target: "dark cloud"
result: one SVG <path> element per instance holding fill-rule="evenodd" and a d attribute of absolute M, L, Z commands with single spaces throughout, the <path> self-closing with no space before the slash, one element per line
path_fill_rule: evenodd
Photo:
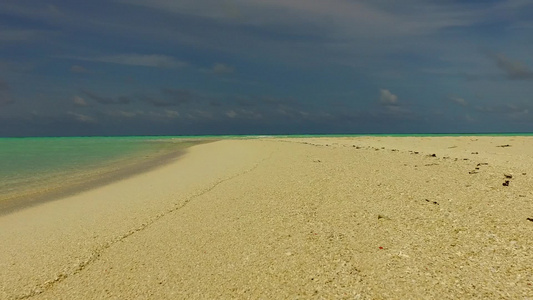
<path fill-rule="evenodd" d="M 453 97 L 449 97 L 448 100 L 453 103 L 462 106 L 467 106 L 468 104 L 468 102 L 464 99 L 459 97 L 451 96 Z"/>
<path fill-rule="evenodd" d="M 162 68 L 180 68 L 188 65 L 187 63 L 176 59 L 173 57 L 167 55 L 153 54 L 120 54 L 116 55 L 107 56 L 99 57 L 71 57 L 74 59 L 89 61 L 101 62 L 115 64 L 133 66 L 149 67 Z"/>
<path fill-rule="evenodd" d="M 79 96 L 74 96 L 74 98 L 72 100 L 73 104 L 77 106 L 84 107 L 88 106 L 88 104 L 85 100 L 85 99 Z"/>
<path fill-rule="evenodd" d="M 9 90 L 10 88 L 9 84 L 8 83 L 1 79 L 0 80 L 0 92 L 4 92 Z"/>
<path fill-rule="evenodd" d="M 10 61 L 0 60 L 0 71 L 3 71 L 13 73 L 26 73 L 33 70 L 34 66 L 31 63 L 27 62 L 22 62 Z"/>
<path fill-rule="evenodd" d="M 0 106 L 9 104 L 14 102 L 12 98 L 10 97 L 9 93 L 10 89 L 11 89 L 9 84 L 0 78 Z"/>
<path fill-rule="evenodd" d="M 177 104 L 162 98 L 149 96 L 141 96 L 140 99 L 145 102 L 157 107 L 162 107 L 173 106 L 177 105 Z"/>
<path fill-rule="evenodd" d="M 275 108 L 279 106 L 286 105 L 290 106 L 297 107 L 301 106 L 297 98 L 291 97 L 278 97 L 267 95 L 263 95 L 247 96 L 239 95 L 231 98 L 234 105 L 241 107 L 261 107 L 265 109 L 269 109 Z"/>
<path fill-rule="evenodd" d="M 168 98 L 171 102 L 176 104 L 178 105 L 183 104 L 190 103 L 193 99 L 196 96 L 194 92 L 191 91 L 186 89 L 181 89 L 166 88 L 162 89 L 162 94 L 168 97 Z"/>
<path fill-rule="evenodd" d="M 218 63 L 214 64 L 210 72 L 216 75 L 222 75 L 231 74 L 235 72 L 235 68 L 232 66 L 225 64 L 221 63 Z"/>
<path fill-rule="evenodd" d="M 85 123 L 96 123 L 97 121 L 97 119 L 91 116 L 84 114 L 68 111 L 67 114 L 69 116 L 74 120 L 78 122 Z"/>
<path fill-rule="evenodd" d="M 73 73 L 88 73 L 89 71 L 85 68 L 83 66 L 77 65 L 73 65 L 72 67 L 71 65 L 70 71 Z"/>
<path fill-rule="evenodd" d="M 491 56 L 494 61 L 499 69 L 505 72 L 507 78 L 514 80 L 524 80 L 533 79 L 533 72 L 528 66 L 521 62 L 513 60 L 507 57 L 502 54 L 492 54 Z"/>
<path fill-rule="evenodd" d="M 80 91 L 88 97 L 88 98 L 97 102 L 104 105 L 110 105 L 114 104 L 123 105 L 130 104 L 133 100 L 130 98 L 125 96 L 115 97 L 117 98 L 108 97 L 104 97 L 96 94 L 96 93 L 86 90 L 85 90 Z"/>
<path fill-rule="evenodd" d="M 191 103 L 195 99 L 202 98 L 194 92 L 190 90 L 184 89 L 164 88 L 160 90 L 161 95 L 157 97 L 144 95 L 140 97 L 141 100 L 152 105 L 156 107 L 163 107 L 178 106 Z"/>
<path fill-rule="evenodd" d="M 507 104 L 502 104 L 482 106 L 477 106 L 475 109 L 480 112 L 486 113 L 497 114 L 529 114 L 530 110 L 533 108 L 529 105 L 523 104 L 519 104 L 505 103 Z"/>

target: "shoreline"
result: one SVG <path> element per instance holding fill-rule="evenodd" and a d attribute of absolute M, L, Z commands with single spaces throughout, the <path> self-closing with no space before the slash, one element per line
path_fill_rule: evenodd
<path fill-rule="evenodd" d="M 30 298 L 36 299 L 233 298 L 420 299 L 502 298 L 533 299 L 533 234 L 533 138 L 514 137 L 388 138 L 274 138 L 220 141 L 193 146 L 179 159 L 152 170 L 81 193 L 0 216 L 0 282 L 0 299 Z"/>
<path fill-rule="evenodd" d="M 12 213 L 16 211 L 41 204 L 47 202 L 56 200 L 83 192 L 98 188 L 160 167 L 180 158 L 186 152 L 189 147 L 199 144 L 212 142 L 217 140 L 188 140 L 176 142 L 177 150 L 164 150 L 164 153 L 150 152 L 147 153 L 141 152 L 133 156 L 123 159 L 123 161 L 112 163 L 110 169 L 105 169 L 101 167 L 94 168 L 87 171 L 78 173 L 77 178 L 63 185 L 56 180 L 53 182 L 51 187 L 34 188 L 28 191 L 24 191 L 5 199 L 0 200 L 0 216 Z M 152 154 L 154 156 L 147 159 L 141 159 L 136 156 Z M 184 142 L 188 144 L 183 147 Z"/>

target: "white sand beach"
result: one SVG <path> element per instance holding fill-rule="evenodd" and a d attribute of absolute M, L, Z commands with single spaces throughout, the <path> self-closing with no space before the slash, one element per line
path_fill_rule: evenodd
<path fill-rule="evenodd" d="M 0 299 L 278 299 L 293 298 L 354 299 L 533 299 L 533 137 L 401 137 L 275 138 L 224 140 L 193 146 L 181 157 L 161 167 L 93 189 L 0 216 Z"/>

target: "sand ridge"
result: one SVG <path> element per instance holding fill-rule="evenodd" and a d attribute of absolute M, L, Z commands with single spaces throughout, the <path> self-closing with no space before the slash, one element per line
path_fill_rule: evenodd
<path fill-rule="evenodd" d="M 189 155 L 164 169 L 158 169 L 141 180 L 117 183 L 114 189 L 88 191 L 86 195 L 117 202 L 116 205 L 91 207 L 97 216 L 108 214 L 117 223 L 108 236 L 87 240 L 93 233 L 105 234 L 98 223 L 70 219 L 57 225 L 64 231 L 54 240 L 36 238 L 35 232 L 25 232 L 26 236 L 14 239 L 17 229 L 6 230 L 5 224 L 15 225 L 31 216 L 41 221 L 35 223 L 53 232 L 54 217 L 45 217 L 60 208 L 64 211 L 79 209 L 82 204 L 73 199 L 55 202 L 0 218 L 0 238 L 9 242 L 2 250 L 20 251 L 32 241 L 37 250 L 12 256 L 3 251 L 2 261 L 14 263 L 2 273 L 3 298 L 86 299 L 283 298 L 406 299 L 461 298 L 532 299 L 533 222 L 529 221 L 533 213 L 532 140 L 528 138 L 459 137 L 441 138 L 364 138 L 275 139 L 224 141 L 193 147 Z M 42 283 L 55 278 L 58 268 L 74 262 L 78 257 L 88 258 L 95 244 L 111 242 L 110 246 L 106 247 L 79 272 L 70 272 L 56 284 L 42 287 Z M 68 250 L 48 253 L 50 262 L 31 261 L 36 265 L 18 265 L 37 254 L 44 243 L 52 247 L 54 243 L 62 243 Z M 149 184 L 138 188 L 152 197 L 148 202 L 144 193 L 129 210 L 122 207 L 128 203 L 117 199 L 140 183 Z M 148 187 L 173 176 L 189 180 L 180 185 Z M 177 198 L 190 200 L 174 210 Z M 85 232 L 84 239 L 72 238 Z"/>

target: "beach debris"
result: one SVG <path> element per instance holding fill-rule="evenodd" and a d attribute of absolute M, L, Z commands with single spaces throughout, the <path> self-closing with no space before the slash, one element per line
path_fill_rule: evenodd
<path fill-rule="evenodd" d="M 431 155 L 427 155 L 430 157 L 436 157 L 436 154 L 429 154 Z"/>
<path fill-rule="evenodd" d="M 527 173 L 525 172 L 523 172 L 522 175 L 527 175 Z"/>
<path fill-rule="evenodd" d="M 471 154 L 480 154 L 477 152 L 471 152 Z"/>
<path fill-rule="evenodd" d="M 505 182 L 501 184 L 504 186 L 509 186 L 510 181 L 509 180 L 505 180 Z"/>
<path fill-rule="evenodd" d="M 425 199 L 426 202 L 431 203 L 437 205 L 439 205 L 439 203 L 435 201 L 430 201 L 429 199 Z"/>
<path fill-rule="evenodd" d="M 527 218 L 527 220 L 533 222 L 533 218 Z"/>
<path fill-rule="evenodd" d="M 314 159 L 316 160 L 313 160 L 313 162 L 318 162 L 318 163 L 322 161 L 318 159 Z"/>
<path fill-rule="evenodd" d="M 500 147 L 504 148 L 507 147 L 511 147 L 511 145 L 507 144 L 503 144 L 505 145 L 500 145 L 495 147 Z"/>
<path fill-rule="evenodd" d="M 505 178 L 511 179 L 513 176 L 510 174 L 504 174 Z"/>
<path fill-rule="evenodd" d="M 429 164 L 425 164 L 425 166 L 429 166 L 440 165 L 437 163 L 431 163 Z"/>
<path fill-rule="evenodd" d="M 488 163 L 478 163 L 477 166 L 486 165 L 488 165 Z"/>
<path fill-rule="evenodd" d="M 473 171 L 469 171 L 469 174 L 475 174 L 480 173 L 475 170 L 471 170 Z"/>
<path fill-rule="evenodd" d="M 415 154 L 419 154 L 419 152 L 417 151 L 412 152 Z"/>
<path fill-rule="evenodd" d="M 378 214 L 378 220 L 381 219 L 387 220 L 391 220 L 389 217 L 381 214 Z"/>
<path fill-rule="evenodd" d="M 398 252 L 397 256 L 403 258 L 409 258 L 410 256 L 406 254 L 401 251 L 399 252 Z"/>
<path fill-rule="evenodd" d="M 380 247 L 379 245 L 379 249 L 382 250 L 385 248 L 381 246 Z"/>

